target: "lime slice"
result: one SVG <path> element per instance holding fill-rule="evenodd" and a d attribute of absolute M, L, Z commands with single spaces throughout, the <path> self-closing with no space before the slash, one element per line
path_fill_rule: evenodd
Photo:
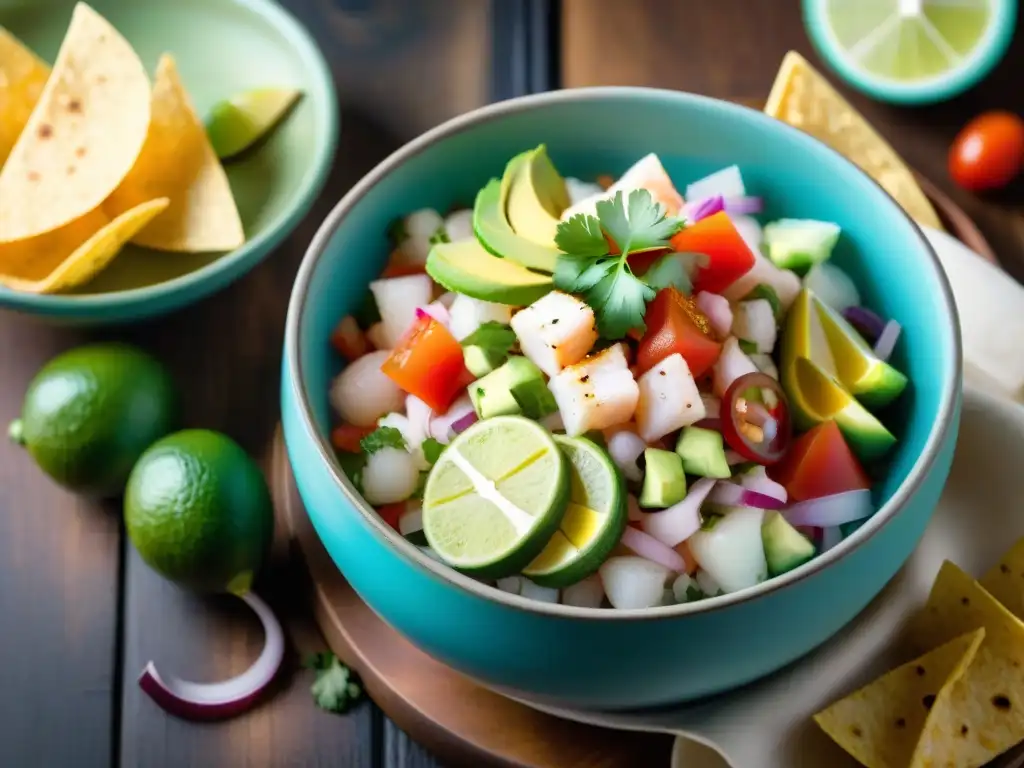
<path fill-rule="evenodd" d="M 455 438 L 435 464 L 428 477 L 423 497 L 423 530 L 430 546 L 444 562 L 463 572 L 484 578 L 499 578 L 518 573 L 538 556 L 557 529 L 566 509 L 569 493 L 569 473 L 566 460 L 550 434 L 537 423 L 517 415 L 481 420 Z"/>
<path fill-rule="evenodd" d="M 229 99 L 221 101 L 214 105 L 206 122 L 207 135 L 219 159 L 227 159 L 238 155 L 258 141 L 277 125 L 299 98 L 302 92 L 292 89 L 253 89 L 236 95 Z"/>
<path fill-rule="evenodd" d="M 980 81 L 1003 57 L 1012 38 L 1016 16 L 1016 0 L 804 0 L 804 16 L 807 30 L 819 53 L 842 78 L 852 86 L 876 99 L 898 103 L 931 103 L 953 97 Z"/>
<path fill-rule="evenodd" d="M 626 521 L 626 508 L 623 481 L 606 451 L 588 439 L 554 435 L 555 440 L 569 461 L 570 487 L 570 500 L 559 527 L 540 555 L 523 570 L 523 574 L 539 585 L 559 588 L 571 585 L 595 573 L 621 538 Z"/>

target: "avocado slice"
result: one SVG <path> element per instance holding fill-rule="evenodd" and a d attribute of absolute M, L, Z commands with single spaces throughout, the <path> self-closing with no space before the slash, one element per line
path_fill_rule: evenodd
<path fill-rule="evenodd" d="M 868 408 L 874 410 L 885 406 L 897 398 L 904 390 L 908 382 L 907 377 L 888 363 L 878 358 L 859 333 L 840 314 L 823 302 L 812 296 L 812 300 L 833 355 L 839 381 Z"/>
<path fill-rule="evenodd" d="M 504 415 L 523 415 L 532 419 L 539 419 L 557 410 L 557 405 L 539 368 L 527 358 L 522 356 L 512 356 L 501 366 L 470 385 L 468 391 L 474 408 L 481 419 Z"/>
<path fill-rule="evenodd" d="M 674 452 L 648 447 L 644 452 L 645 465 L 643 486 L 638 500 L 641 507 L 650 508 L 667 508 L 683 500 L 686 496 L 687 488 L 682 459 Z"/>
<path fill-rule="evenodd" d="M 532 272 L 524 267 L 506 259 L 499 258 L 487 252 L 477 240 L 470 239 L 451 243 L 437 243 L 431 249 L 426 264 L 426 271 L 434 280 L 449 290 L 485 301 L 515 306 L 527 306 L 553 290 L 552 276 Z"/>
<path fill-rule="evenodd" d="M 686 426 L 680 433 L 675 450 L 680 457 L 685 471 L 690 474 L 705 477 L 723 479 L 731 477 L 731 470 L 726 457 L 722 432 L 693 426 Z"/>
<path fill-rule="evenodd" d="M 765 520 L 762 525 L 762 542 L 770 576 L 777 576 L 792 570 L 813 558 L 816 550 L 813 544 L 797 530 L 777 511 L 767 512 Z"/>
<path fill-rule="evenodd" d="M 542 144 L 534 149 L 514 157 L 506 166 L 503 185 L 508 184 L 507 217 L 510 225 L 517 235 L 549 248 L 553 248 L 560 216 L 570 203 L 565 183 L 548 156 L 546 146 Z"/>
<path fill-rule="evenodd" d="M 546 272 L 553 273 L 559 252 L 555 247 L 541 245 L 517 234 L 509 223 L 505 210 L 509 184 L 494 178 L 477 193 L 473 213 L 473 225 L 475 234 L 482 245 L 493 254 L 518 263 L 526 267 Z"/>

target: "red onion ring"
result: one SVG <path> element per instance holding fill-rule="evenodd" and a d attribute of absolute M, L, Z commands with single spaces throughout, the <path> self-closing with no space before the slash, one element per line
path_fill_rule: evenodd
<path fill-rule="evenodd" d="M 884 327 L 875 344 L 874 349 L 874 353 L 881 361 L 888 361 L 894 350 L 901 333 L 901 327 L 899 323 L 894 320 L 890 320 Z"/>
<path fill-rule="evenodd" d="M 851 306 L 842 312 L 843 317 L 870 343 L 874 343 L 881 334 L 886 322 L 877 314 L 870 309 L 860 306 Z"/>
<path fill-rule="evenodd" d="M 744 487 L 730 482 L 718 482 L 708 495 L 708 501 L 725 506 L 734 507 L 748 507 L 756 509 L 773 510 L 780 510 L 784 508 L 785 504 L 776 498 Z"/>
<path fill-rule="evenodd" d="M 644 531 L 668 547 L 675 547 L 693 535 L 701 526 L 700 508 L 716 483 L 713 478 L 700 478 L 690 489 L 686 497 L 680 502 L 660 512 L 646 513 L 642 523 Z"/>
<path fill-rule="evenodd" d="M 716 195 L 689 203 L 684 206 L 683 215 L 688 222 L 693 223 L 701 220 L 724 210 L 724 198 L 720 195 Z"/>
<path fill-rule="evenodd" d="M 282 627 L 269 606 L 253 592 L 240 596 L 256 614 L 264 628 L 265 637 L 263 649 L 256 661 L 245 671 L 235 677 L 215 683 L 195 683 L 172 677 L 163 679 L 152 660 L 147 663 L 138 680 L 139 687 L 159 706 L 172 715 L 189 720 L 213 720 L 234 716 L 251 708 L 274 679 L 283 661 L 285 646 Z"/>
<path fill-rule="evenodd" d="M 790 506 L 781 513 L 793 526 L 811 526 L 825 528 L 835 527 L 869 517 L 873 512 L 870 490 L 858 489 L 799 502 Z"/>
<path fill-rule="evenodd" d="M 451 429 L 455 434 L 459 434 L 475 423 L 478 419 L 477 415 L 475 411 L 471 411 L 452 422 Z"/>
<path fill-rule="evenodd" d="M 763 209 L 763 202 L 762 198 L 754 196 L 745 196 L 741 197 L 732 197 L 724 199 L 724 210 L 728 213 L 740 215 L 749 215 L 761 213 Z"/>
<path fill-rule="evenodd" d="M 664 566 L 674 572 L 681 573 L 686 570 L 685 560 L 674 550 L 648 534 L 634 527 L 626 526 L 619 542 L 639 556 Z"/>

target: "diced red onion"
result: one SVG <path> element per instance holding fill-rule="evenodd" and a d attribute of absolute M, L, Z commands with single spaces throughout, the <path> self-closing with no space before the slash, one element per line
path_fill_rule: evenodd
<path fill-rule="evenodd" d="M 430 426 L 434 413 L 430 406 L 417 397 L 410 395 L 406 397 L 406 416 L 414 433 L 418 439 L 418 442 L 422 442 L 425 438 L 431 435 Z"/>
<path fill-rule="evenodd" d="M 723 295 L 702 291 L 695 296 L 696 307 L 706 315 L 712 328 L 717 335 L 724 338 L 729 335 L 733 322 L 733 311 L 728 301 Z"/>
<path fill-rule="evenodd" d="M 663 566 L 677 573 L 685 572 L 686 564 L 681 555 L 652 536 L 631 526 L 625 526 L 620 543 L 639 556 Z"/>
<path fill-rule="evenodd" d="M 785 504 L 776 498 L 730 482 L 717 482 L 708 496 L 708 501 L 725 506 L 734 507 L 748 507 L 757 509 L 778 510 L 784 508 Z"/>
<path fill-rule="evenodd" d="M 733 466 L 745 463 L 747 460 L 739 453 L 731 449 L 726 449 L 725 454 L 727 463 L 729 466 Z"/>
<path fill-rule="evenodd" d="M 717 481 L 711 478 L 702 478 L 693 484 L 686 496 L 682 501 L 660 512 L 646 513 L 643 520 L 644 531 L 669 547 L 674 547 L 686 540 L 701 528 L 700 508 Z"/>
<path fill-rule="evenodd" d="M 851 306 L 842 312 L 843 317 L 870 343 L 874 343 L 881 334 L 885 326 L 885 321 L 877 314 L 868 308 L 860 306 Z"/>
<path fill-rule="evenodd" d="M 741 197 L 730 197 L 724 199 L 724 210 L 729 213 L 741 215 L 748 215 L 760 213 L 763 209 L 763 201 L 760 197 L 752 196 L 745 196 Z"/>
<path fill-rule="evenodd" d="M 724 210 L 724 199 L 720 194 L 709 197 L 688 203 L 684 206 L 683 215 L 688 222 L 693 223 Z"/>
<path fill-rule="evenodd" d="M 827 528 L 841 525 L 869 517 L 873 511 L 870 490 L 859 489 L 803 501 L 792 505 L 782 511 L 785 518 L 794 526 L 806 525 Z"/>
<path fill-rule="evenodd" d="M 830 526 L 822 529 L 820 548 L 821 553 L 826 552 L 840 543 L 844 538 L 840 526 Z"/>
<path fill-rule="evenodd" d="M 890 320 L 886 324 L 876 342 L 874 348 L 874 353 L 881 361 L 887 361 L 892 354 L 901 333 L 901 326 L 896 320 Z"/>
<path fill-rule="evenodd" d="M 629 430 L 620 430 L 607 439 L 607 450 L 613 461 L 627 479 L 637 482 L 643 480 L 642 473 L 637 463 L 638 459 L 647 447 L 646 442 L 635 433 Z"/>
<path fill-rule="evenodd" d="M 785 487 L 768 477 L 764 466 L 758 465 L 739 477 L 740 482 L 743 487 L 755 492 L 777 499 L 780 503 L 785 504 L 788 499 L 788 493 Z"/>
<path fill-rule="evenodd" d="M 453 422 L 451 426 L 452 431 L 456 434 L 459 434 L 467 429 L 478 420 L 477 414 L 471 411 Z"/>
<path fill-rule="evenodd" d="M 217 683 L 195 683 L 172 677 L 163 680 L 153 661 L 148 662 L 138 680 L 139 687 L 163 709 L 172 715 L 189 720 L 210 720 L 224 718 L 239 714 L 250 708 L 272 682 L 283 661 L 285 646 L 282 627 L 270 608 L 255 593 L 249 592 L 240 597 L 257 615 L 263 626 L 265 636 L 263 649 L 256 661 L 245 671 L 234 677 Z"/>
<path fill-rule="evenodd" d="M 446 327 L 449 325 L 450 319 L 448 308 L 438 301 L 436 301 L 421 308 L 416 308 L 416 316 L 418 320 L 425 316 L 429 316 Z"/>
<path fill-rule="evenodd" d="M 461 394 L 444 414 L 436 415 L 430 421 L 429 435 L 443 444 L 448 444 L 454 435 L 453 426 L 455 422 L 469 414 L 476 415 L 471 401 L 467 394 Z"/>

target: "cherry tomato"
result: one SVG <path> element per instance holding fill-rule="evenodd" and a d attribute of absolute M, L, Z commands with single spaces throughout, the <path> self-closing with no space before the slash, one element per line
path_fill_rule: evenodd
<path fill-rule="evenodd" d="M 441 413 L 447 411 L 453 400 L 474 378 L 465 366 L 461 345 L 444 326 L 423 312 L 395 346 L 391 354 L 381 366 L 381 370 L 404 391 L 421 399 L 435 411 Z"/>
<path fill-rule="evenodd" d="M 727 389 L 722 399 L 721 416 L 723 436 L 728 445 L 745 459 L 764 465 L 774 464 L 785 456 L 792 438 L 792 424 L 788 402 L 780 385 L 776 380 L 760 372 L 745 374 L 736 379 Z"/>
<path fill-rule="evenodd" d="M 719 212 L 698 221 L 684 228 L 671 239 L 672 248 L 678 252 L 705 254 L 708 258 L 707 264 L 698 270 L 694 280 L 693 294 L 703 291 L 721 293 L 739 278 L 748 272 L 755 265 L 755 256 L 725 212 Z"/>
<path fill-rule="evenodd" d="M 959 186 L 971 191 L 998 189 L 1006 185 L 1016 177 L 1024 165 L 1024 121 L 1019 116 L 1003 111 L 991 111 L 983 114 L 970 121 L 959 133 L 951 146 L 949 156 L 949 172 L 952 178 Z"/>
<path fill-rule="evenodd" d="M 692 375 L 698 377 L 705 373 L 719 357 L 721 345 L 707 334 L 707 320 L 696 309 L 689 298 L 680 293 L 676 288 L 670 286 L 659 291 L 654 300 L 648 305 L 644 320 L 648 328 L 640 341 L 637 354 L 637 367 L 640 373 L 645 372 L 667 357 L 677 352 L 685 359 Z"/>

